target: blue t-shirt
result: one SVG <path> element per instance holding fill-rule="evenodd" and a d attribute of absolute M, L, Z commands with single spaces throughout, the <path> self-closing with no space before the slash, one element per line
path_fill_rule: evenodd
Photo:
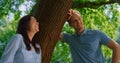
<path fill-rule="evenodd" d="M 41 52 L 40 50 L 40 54 L 37 54 L 34 49 L 32 49 L 29 51 L 27 50 L 23 40 L 23 38 L 21 34 L 15 34 L 10 40 L 7 45 L 4 52 L 3 51 L 3 55 L 2 55 L 0 63 L 41 63 Z M 36 46 L 40 48 L 41 51 L 41 48 L 40 47 L 37 43 Z"/>
<path fill-rule="evenodd" d="M 63 38 L 64 41 L 69 44 L 69 45 L 71 52 L 73 60 L 73 63 L 104 63 L 104 60 L 103 55 L 101 50 L 101 46 L 102 44 L 107 45 L 108 43 L 111 39 L 112 38 L 110 38 L 104 33 L 100 31 L 96 30 L 91 30 L 85 29 L 83 33 L 80 35 L 74 34 L 70 34 L 64 33 L 62 34 Z"/>

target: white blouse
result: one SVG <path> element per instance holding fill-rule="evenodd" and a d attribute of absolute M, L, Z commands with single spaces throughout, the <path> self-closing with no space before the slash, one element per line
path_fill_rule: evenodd
<path fill-rule="evenodd" d="M 15 34 L 10 40 L 7 45 L 4 52 L 3 53 L 2 57 L 1 58 L 0 63 L 41 63 L 41 47 L 40 49 L 40 53 L 39 54 L 34 51 L 36 50 L 32 49 L 29 51 L 27 50 L 25 45 L 23 41 L 23 38 L 21 34 Z M 39 46 L 40 47 L 38 44 L 35 46 Z"/>

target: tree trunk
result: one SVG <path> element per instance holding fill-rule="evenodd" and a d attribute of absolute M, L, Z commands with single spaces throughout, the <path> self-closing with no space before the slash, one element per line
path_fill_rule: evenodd
<path fill-rule="evenodd" d="M 42 52 L 42 63 L 50 63 L 50 61 L 52 54 L 53 51 L 57 41 L 58 41 L 61 30 L 66 20 L 68 11 L 72 6 L 73 1 L 71 0 L 40 0 L 42 1 L 38 1 L 36 4 L 35 8 L 33 12 L 33 15 L 36 17 L 40 24 L 40 30 L 35 36 L 34 40 L 39 42 L 41 46 Z"/>

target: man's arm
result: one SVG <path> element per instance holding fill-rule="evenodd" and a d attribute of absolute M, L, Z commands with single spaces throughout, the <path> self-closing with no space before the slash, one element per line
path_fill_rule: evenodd
<path fill-rule="evenodd" d="M 72 15 L 73 11 L 72 9 L 69 9 L 67 16 L 67 20 L 70 20 Z M 59 40 L 63 42 L 64 42 L 63 39 L 62 33 L 60 33 Z"/>
<path fill-rule="evenodd" d="M 62 32 L 59 37 L 59 39 L 61 42 L 65 42 L 63 40 Z"/>
<path fill-rule="evenodd" d="M 110 40 L 107 46 L 111 49 L 112 49 L 113 54 L 112 55 L 112 63 L 119 63 L 120 61 L 120 45 L 116 42 L 114 40 Z"/>

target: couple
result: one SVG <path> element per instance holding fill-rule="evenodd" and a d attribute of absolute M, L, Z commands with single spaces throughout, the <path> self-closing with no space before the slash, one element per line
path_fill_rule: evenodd
<path fill-rule="evenodd" d="M 85 29 L 83 23 L 82 18 L 79 12 L 79 11 L 74 10 L 70 9 L 68 13 L 68 18 L 67 18 L 69 25 L 75 29 L 75 33 L 73 34 L 61 33 L 60 38 L 60 40 L 65 42 L 69 44 L 72 55 L 73 61 L 73 63 L 104 63 L 104 60 L 101 49 L 101 45 L 103 44 L 107 46 L 111 49 L 112 49 L 113 53 L 112 59 L 112 63 L 118 63 L 118 62 L 120 58 L 119 56 L 120 52 L 120 48 L 118 44 L 113 40 L 107 36 L 102 32 L 97 30 L 93 30 Z M 27 15 L 23 17 L 22 17 L 19 22 L 18 24 L 17 33 L 12 37 L 4 51 L 1 59 L 1 63 L 41 63 L 41 49 L 37 42 L 32 41 L 32 40 L 34 36 L 39 30 L 39 24 L 35 18 L 31 15 Z"/>

